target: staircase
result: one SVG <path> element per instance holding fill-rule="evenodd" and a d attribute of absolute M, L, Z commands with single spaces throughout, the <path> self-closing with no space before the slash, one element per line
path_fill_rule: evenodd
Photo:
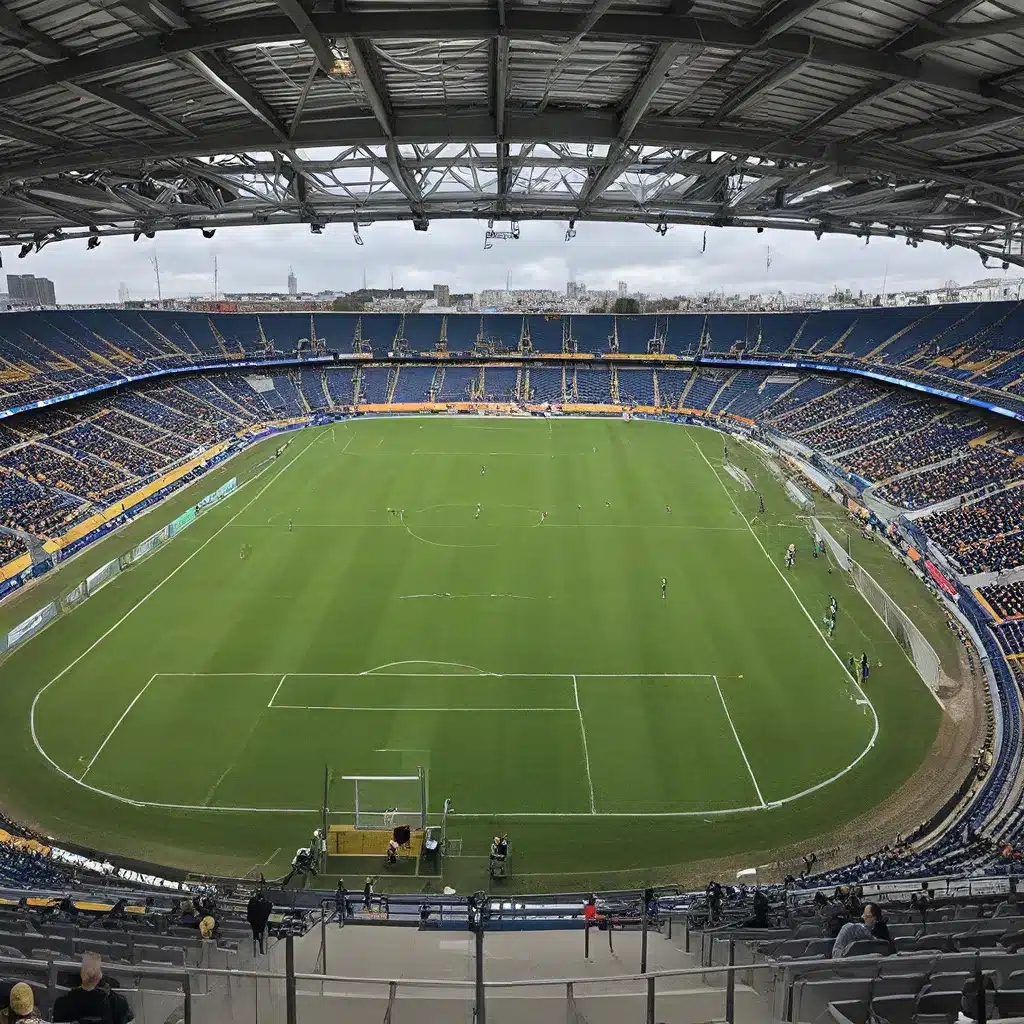
<path fill-rule="evenodd" d="M 561 383 L 562 401 L 567 403 L 568 399 L 566 372 L 564 365 L 561 369 Z"/>
<path fill-rule="evenodd" d="M 243 406 L 217 385 L 212 377 L 205 377 L 203 381 L 223 398 L 225 402 L 238 411 L 245 422 L 249 421 L 253 413 Z M 224 409 L 225 415 L 233 415 L 233 414 Z"/>
<path fill-rule="evenodd" d="M 392 404 L 400 372 L 400 366 L 395 365 L 390 368 L 389 373 L 385 401 L 388 404 Z"/>
<path fill-rule="evenodd" d="M 289 374 L 289 378 L 295 389 L 299 399 L 300 407 L 305 414 L 310 414 L 312 409 L 302 387 L 302 376 L 298 373 Z"/>
<path fill-rule="evenodd" d="M 522 397 L 524 401 L 529 402 L 531 399 L 530 377 L 529 368 L 526 368 L 523 372 L 523 386 Z"/>
<path fill-rule="evenodd" d="M 661 408 L 661 401 L 657 369 L 652 371 L 653 384 L 654 404 L 656 408 Z"/>
<path fill-rule="evenodd" d="M 709 403 L 707 409 L 709 414 L 713 412 L 716 404 L 723 393 L 736 378 L 740 371 L 737 370 L 724 380 L 722 384 Z"/>
<path fill-rule="evenodd" d="M 325 404 L 325 408 L 330 409 L 336 408 L 329 390 L 326 373 L 326 370 L 321 370 L 320 376 L 321 386 L 324 396 Z"/>
<path fill-rule="evenodd" d="M 361 368 L 357 367 L 352 376 L 353 394 L 353 405 L 357 407 L 360 403 L 361 398 L 362 378 Z"/>
<path fill-rule="evenodd" d="M 574 366 L 572 371 L 571 392 L 571 401 L 575 403 L 579 403 L 579 396 L 577 375 L 577 371 Z"/>
<path fill-rule="evenodd" d="M 515 388 L 515 395 L 517 400 L 523 401 L 523 393 L 522 389 L 523 383 L 523 369 L 521 366 L 517 368 Z"/>
<path fill-rule="evenodd" d="M 677 409 L 681 409 L 686 408 L 686 400 L 690 391 L 693 387 L 694 383 L 697 378 L 698 371 L 692 372 L 681 393 L 677 405 Z"/>
<path fill-rule="evenodd" d="M 477 398 L 481 400 L 486 399 L 486 393 L 485 367 L 481 365 L 479 376 Z"/>
<path fill-rule="evenodd" d="M 429 400 L 432 402 L 437 402 L 442 390 L 444 379 L 444 366 L 442 365 L 435 369 L 432 379 L 429 392 Z"/>
<path fill-rule="evenodd" d="M 612 403 L 616 405 L 620 403 L 619 383 L 618 379 L 617 368 L 613 366 L 611 373 L 611 380 L 610 387 Z"/>

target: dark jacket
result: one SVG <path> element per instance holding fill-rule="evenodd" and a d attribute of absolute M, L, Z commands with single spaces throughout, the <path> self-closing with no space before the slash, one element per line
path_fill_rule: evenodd
<path fill-rule="evenodd" d="M 65 1022 L 98 1022 L 98 1024 L 130 1024 L 134 1019 L 134 1014 L 125 998 L 118 993 L 111 990 L 102 981 L 97 987 L 88 991 L 79 986 L 58 997 L 54 1004 L 52 1020 L 58 1024 Z"/>
<path fill-rule="evenodd" d="M 250 899 L 247 906 L 247 920 L 252 929 L 254 936 L 261 935 L 266 929 L 273 905 L 263 894 L 257 892 Z"/>

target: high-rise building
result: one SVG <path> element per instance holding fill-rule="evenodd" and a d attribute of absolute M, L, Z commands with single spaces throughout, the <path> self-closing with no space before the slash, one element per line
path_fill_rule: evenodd
<path fill-rule="evenodd" d="M 433 284 L 433 290 L 435 303 L 440 307 L 448 307 L 450 300 L 450 293 L 449 286 L 444 284 Z"/>
<path fill-rule="evenodd" d="M 294 297 L 298 295 L 297 279 L 292 268 L 290 268 L 289 271 L 287 281 L 288 292 L 289 296 Z"/>
<path fill-rule="evenodd" d="M 11 306 L 56 306 L 54 283 L 50 280 L 42 277 L 38 278 L 31 274 L 17 275 L 7 274 L 7 283 Z"/>
<path fill-rule="evenodd" d="M 622 298 L 627 296 L 628 292 L 628 287 L 627 282 L 619 280 L 618 283 L 618 297 Z"/>
<path fill-rule="evenodd" d="M 120 282 L 118 289 L 118 302 L 122 305 L 128 301 L 130 297 L 129 288 L 125 282 Z"/>

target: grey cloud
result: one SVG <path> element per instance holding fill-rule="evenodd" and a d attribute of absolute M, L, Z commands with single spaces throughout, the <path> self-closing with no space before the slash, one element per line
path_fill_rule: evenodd
<path fill-rule="evenodd" d="M 92 253 L 79 243 L 57 243 L 22 261 L 8 248 L 5 270 L 53 277 L 60 302 L 114 302 L 122 280 L 135 298 L 156 297 L 156 285 L 150 256 L 158 254 L 164 297 L 213 293 L 213 254 L 218 255 L 220 291 L 285 291 L 288 268 L 294 266 L 301 290 L 350 290 L 361 286 L 364 270 L 369 285 L 386 288 L 393 272 L 395 284 L 419 289 L 440 281 L 463 291 L 503 287 L 510 271 L 513 288 L 562 288 L 571 273 L 592 288 L 611 288 L 624 279 L 632 290 L 656 294 L 689 294 L 716 289 L 730 293 L 827 292 L 837 285 L 876 294 L 886 279 L 888 291 L 1003 275 L 998 268 L 983 269 L 975 254 L 925 243 L 915 250 L 899 239 L 875 238 L 867 246 L 859 239 L 826 236 L 819 242 L 809 233 L 767 231 L 760 235 L 745 229 L 707 229 L 707 251 L 701 252 L 703 228 L 675 227 L 662 237 L 642 225 L 577 224 L 577 238 L 566 244 L 564 224 L 523 222 L 519 241 L 499 241 L 484 252 L 482 222 L 434 222 L 427 233 L 414 232 L 410 224 L 377 224 L 361 229 L 365 245 L 355 246 L 349 226 L 331 225 L 318 237 L 301 227 L 221 229 L 213 240 L 205 240 L 198 231 L 170 232 L 134 244 L 130 238 L 108 238 Z"/>

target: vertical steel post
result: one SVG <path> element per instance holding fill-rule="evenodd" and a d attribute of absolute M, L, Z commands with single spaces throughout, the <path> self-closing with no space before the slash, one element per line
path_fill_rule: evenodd
<path fill-rule="evenodd" d="M 321 901 L 321 912 L 320 916 L 321 934 L 322 960 L 322 975 L 328 974 L 327 965 L 327 935 L 326 924 L 327 916 L 324 901 Z M 344 923 L 344 916 L 342 913 L 342 923 Z"/>
<path fill-rule="evenodd" d="M 642 925 L 641 956 L 640 973 L 645 974 L 647 970 L 648 927 L 648 917 L 646 901 L 642 908 Z"/>
<path fill-rule="evenodd" d="M 286 938 L 286 963 L 285 967 L 286 973 L 286 1018 L 287 1024 L 297 1024 L 296 987 L 294 950 L 294 937 L 289 934 Z"/>
<path fill-rule="evenodd" d="M 656 1024 L 655 1011 L 655 997 L 656 978 L 652 976 L 647 979 L 647 999 L 646 1020 L 647 1024 Z"/>
<path fill-rule="evenodd" d="M 689 918 L 687 915 L 684 919 L 684 952 L 688 954 L 690 953 L 690 939 Z"/>
<path fill-rule="evenodd" d="M 590 956 L 590 923 L 585 921 L 584 929 L 585 935 L 585 960 L 589 960 Z"/>
<path fill-rule="evenodd" d="M 734 1024 L 735 1018 L 735 973 L 733 969 L 735 962 L 735 939 L 730 937 L 728 945 L 728 965 L 729 969 L 726 982 L 726 994 L 725 1017 L 727 1024 Z"/>
<path fill-rule="evenodd" d="M 192 1003 L 191 980 L 187 972 L 183 978 L 182 982 L 184 995 L 183 1024 L 191 1024 L 192 1018 Z"/>
<path fill-rule="evenodd" d="M 484 979 L 484 931 L 482 920 L 475 930 L 475 992 L 476 996 L 475 1017 L 475 1024 L 485 1024 L 486 1020 Z"/>
<path fill-rule="evenodd" d="M 417 772 L 419 778 L 421 809 L 421 820 L 420 827 L 426 830 L 427 822 L 427 802 L 426 779 L 425 769 L 419 765 Z"/>

